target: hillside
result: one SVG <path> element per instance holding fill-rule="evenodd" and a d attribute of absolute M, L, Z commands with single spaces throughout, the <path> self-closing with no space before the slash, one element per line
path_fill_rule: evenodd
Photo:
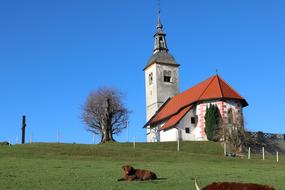
<path fill-rule="evenodd" d="M 170 143 L 137 143 L 135 150 L 132 143 L 115 143 L 95 145 L 64 144 L 50 143 L 39 143 L 22 145 L 6 146 L 0 146 L 0 189 L 107 189 L 194 189 L 193 179 L 197 176 L 202 187 L 213 181 L 237 181 L 261 183 L 274 185 L 278 189 L 285 189 L 285 176 L 284 172 L 285 166 L 285 156 L 280 156 L 280 161 L 276 164 L 275 157 L 266 155 L 266 160 L 261 160 L 261 155 L 253 155 L 251 160 L 244 158 L 231 158 L 223 157 L 223 150 L 219 143 L 205 142 L 182 142 L 180 152 L 176 152 L 176 142 Z M 155 171 L 161 180 L 150 182 L 117 182 L 116 180 L 122 176 L 121 166 L 125 164 L 130 164 L 135 167 L 149 169 Z"/>

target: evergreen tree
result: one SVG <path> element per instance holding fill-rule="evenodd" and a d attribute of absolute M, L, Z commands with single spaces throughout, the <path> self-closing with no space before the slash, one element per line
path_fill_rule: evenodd
<path fill-rule="evenodd" d="M 205 130 L 208 140 L 213 141 L 217 141 L 219 140 L 221 136 L 220 137 L 221 132 L 220 128 L 221 118 L 220 112 L 217 105 L 213 104 L 210 104 L 210 106 L 206 108 L 206 113 L 204 119 L 205 117 Z"/>

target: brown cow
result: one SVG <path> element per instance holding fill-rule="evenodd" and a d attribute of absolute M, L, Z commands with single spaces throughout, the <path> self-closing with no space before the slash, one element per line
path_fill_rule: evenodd
<path fill-rule="evenodd" d="M 245 183 L 227 182 L 215 182 L 211 184 L 206 186 L 207 187 L 202 188 L 202 190 L 276 190 L 272 187 L 267 185 L 263 185 L 250 183 Z M 196 178 L 195 180 L 195 184 L 196 190 L 200 190 L 200 189 L 197 183 Z"/>
<path fill-rule="evenodd" d="M 126 166 L 122 166 L 122 167 L 124 174 L 123 178 L 119 179 L 118 180 L 118 181 L 122 181 L 124 180 L 128 181 L 137 180 L 152 180 L 157 179 L 157 178 L 156 174 L 148 170 L 136 169 L 128 165 L 124 165 Z"/>

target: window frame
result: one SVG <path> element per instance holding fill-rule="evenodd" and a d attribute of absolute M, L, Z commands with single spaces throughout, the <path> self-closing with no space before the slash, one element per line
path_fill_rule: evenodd
<path fill-rule="evenodd" d="M 163 81 L 168 83 L 172 83 L 172 72 L 169 70 L 164 70 L 163 73 Z"/>
<path fill-rule="evenodd" d="M 152 72 L 148 74 L 150 75 L 148 76 L 149 78 L 149 85 L 152 85 L 153 83 L 153 73 Z"/>
<path fill-rule="evenodd" d="M 190 127 L 185 127 L 185 132 L 186 134 L 190 134 Z"/>

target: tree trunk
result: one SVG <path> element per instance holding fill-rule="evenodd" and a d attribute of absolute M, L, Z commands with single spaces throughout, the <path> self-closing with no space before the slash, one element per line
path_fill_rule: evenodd
<path fill-rule="evenodd" d="M 112 136 L 112 134 L 111 136 L 109 132 L 107 133 L 102 133 L 101 142 L 101 143 L 110 142 L 115 142 L 115 141 Z"/>
<path fill-rule="evenodd" d="M 103 129 L 105 130 L 102 130 L 101 139 L 101 143 L 110 142 L 115 142 L 115 140 L 113 138 L 112 133 L 111 126 L 108 126 Z"/>
<path fill-rule="evenodd" d="M 113 117 L 111 113 L 110 112 L 110 100 L 108 99 L 107 98 L 106 114 L 105 121 L 102 123 L 104 123 L 104 127 L 102 127 L 103 131 L 102 129 L 102 136 L 101 143 L 109 142 L 113 142 L 115 141 L 112 136 L 113 135 L 112 130 L 112 117 Z"/>

